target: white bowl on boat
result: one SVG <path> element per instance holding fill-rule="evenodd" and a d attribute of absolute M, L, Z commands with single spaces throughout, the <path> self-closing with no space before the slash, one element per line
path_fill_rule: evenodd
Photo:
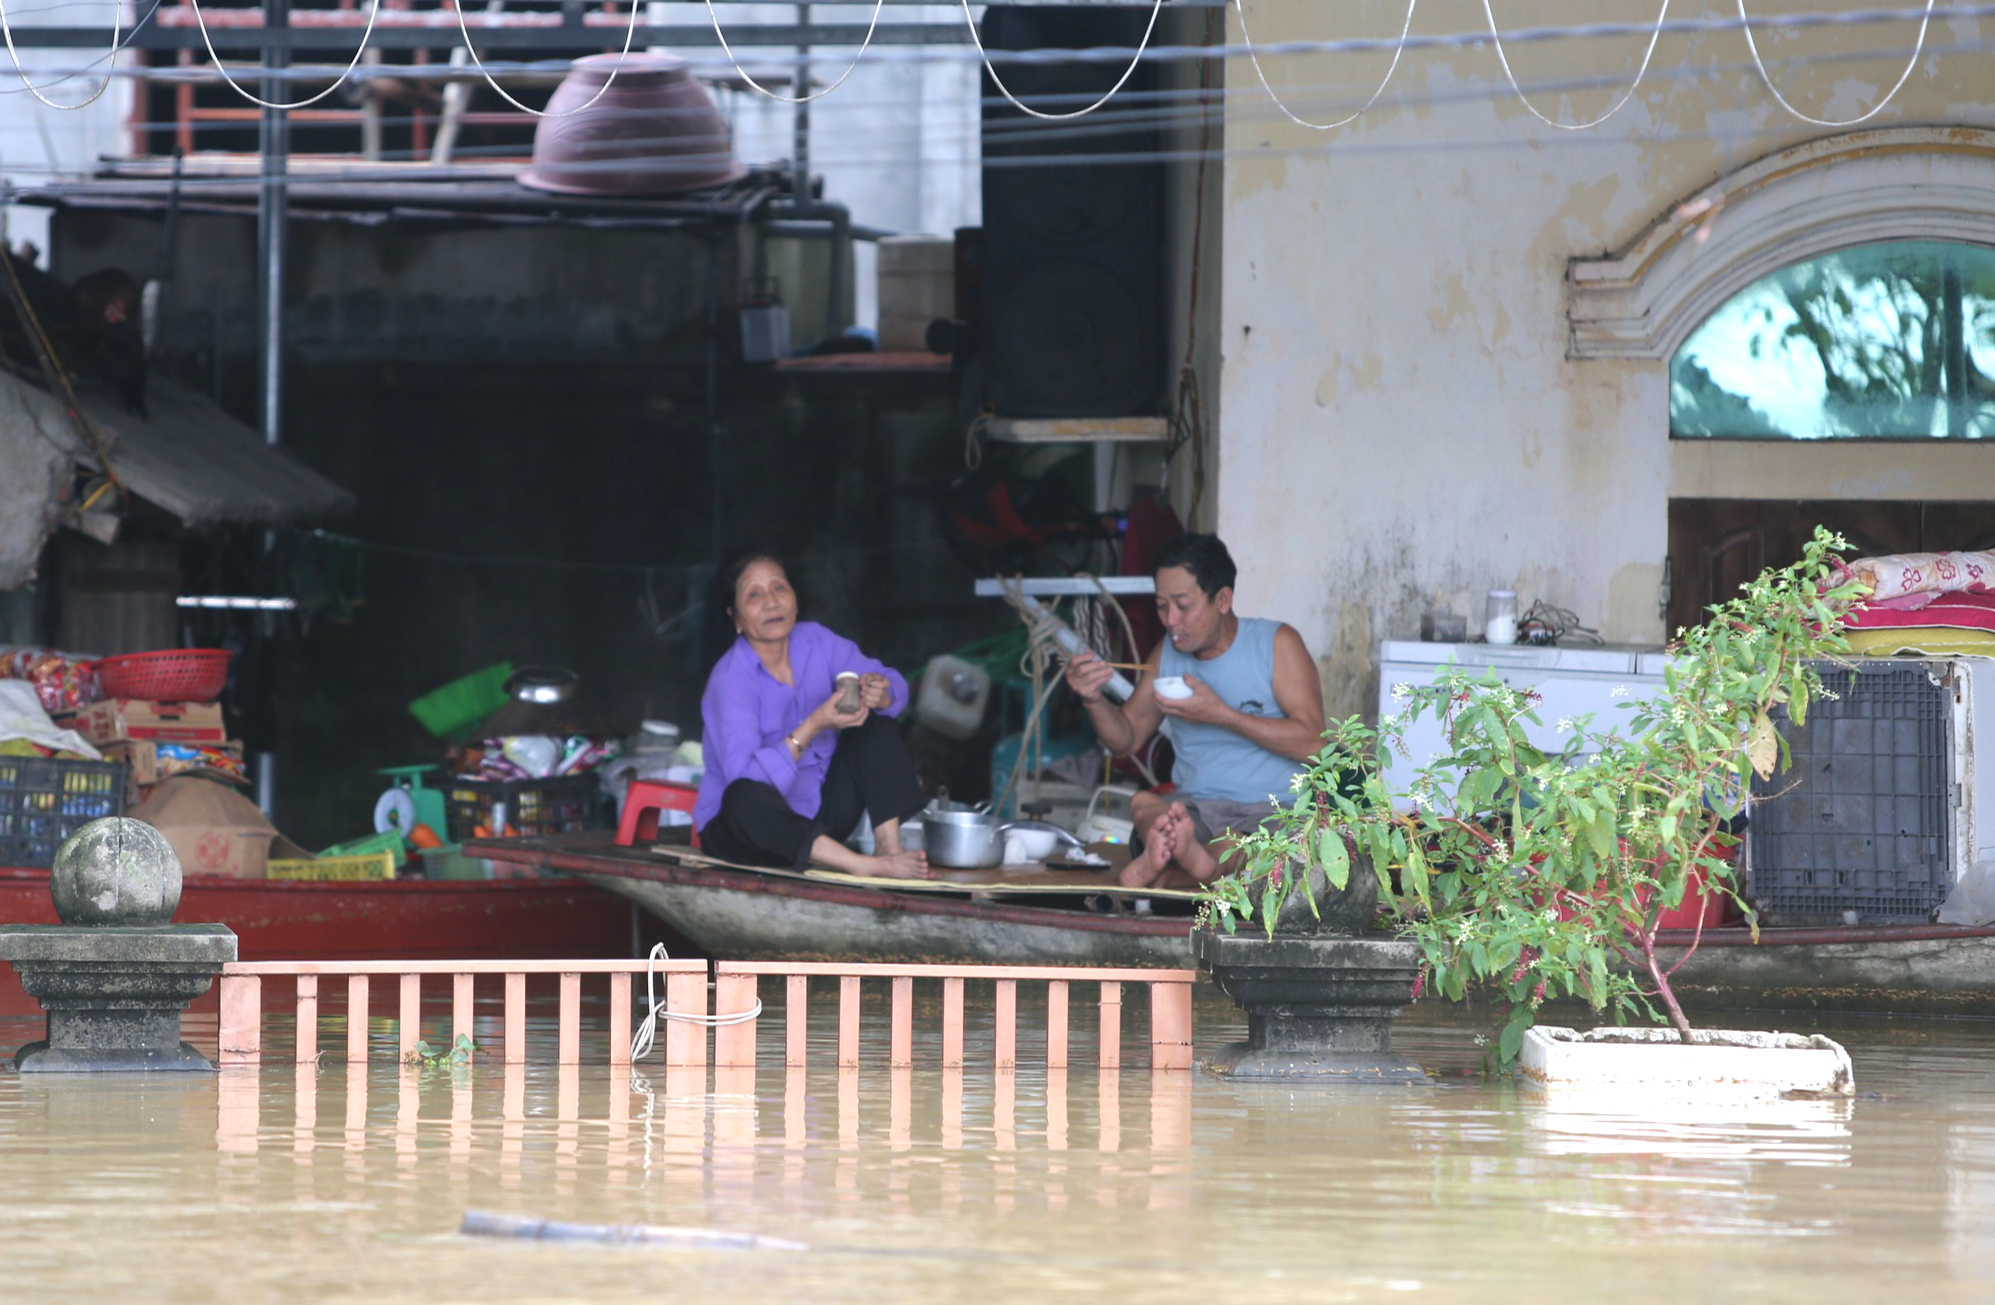
<path fill-rule="evenodd" d="M 1153 680 L 1153 690 L 1159 697 L 1175 700 L 1190 699 L 1194 693 L 1182 676 L 1162 676 Z"/>
<path fill-rule="evenodd" d="M 1057 832 L 1047 829 L 1008 827 L 1005 832 L 1005 862 L 1009 864 L 1021 864 L 1042 861 L 1051 855 L 1063 840 Z"/>

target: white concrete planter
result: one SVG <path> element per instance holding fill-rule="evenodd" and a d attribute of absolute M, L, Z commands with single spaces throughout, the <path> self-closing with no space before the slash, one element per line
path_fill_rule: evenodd
<path fill-rule="evenodd" d="M 1536 1026 L 1527 1031 L 1516 1068 L 1521 1081 L 1540 1090 L 1638 1092 L 1728 1100 L 1764 1100 L 1796 1095 L 1843 1097 L 1854 1095 L 1852 1065 L 1843 1047 L 1826 1037 L 1761 1031 L 1695 1030 L 1696 1043 L 1684 1044 L 1672 1028 L 1602 1028 L 1582 1033 L 1568 1028 Z"/>

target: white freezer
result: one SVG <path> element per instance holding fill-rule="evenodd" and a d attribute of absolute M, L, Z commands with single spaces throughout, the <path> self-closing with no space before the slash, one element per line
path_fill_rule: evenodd
<path fill-rule="evenodd" d="M 1540 723 L 1526 732 L 1533 743 L 1550 751 L 1563 747 L 1568 736 L 1558 730 L 1559 720 L 1591 716 L 1590 730 L 1601 733 L 1633 714 L 1626 706 L 1643 700 L 1662 686 L 1661 649 L 1627 645 L 1556 647 L 1385 641 L 1381 650 L 1379 712 L 1381 721 L 1398 714 L 1403 705 L 1393 697 L 1394 685 L 1432 683 L 1449 663 L 1475 677 L 1492 668 L 1507 686 L 1534 691 L 1541 697 L 1534 709 Z M 1406 733 L 1407 756 L 1393 755 L 1386 770 L 1389 781 L 1401 784 L 1445 749 L 1442 721 L 1427 714 Z"/>

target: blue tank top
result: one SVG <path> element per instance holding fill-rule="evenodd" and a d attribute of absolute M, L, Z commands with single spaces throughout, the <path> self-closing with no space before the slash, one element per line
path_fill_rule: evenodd
<path fill-rule="evenodd" d="M 1279 755 L 1222 726 L 1165 718 L 1161 727 L 1176 753 L 1172 779 L 1185 795 L 1259 804 L 1272 795 L 1287 802 L 1292 778 L 1302 765 Z M 1192 675 L 1212 689 L 1223 702 L 1246 714 L 1283 720 L 1286 716 L 1275 699 L 1273 680 L 1274 640 L 1281 623 L 1264 618 L 1240 618 L 1236 638 L 1223 654 L 1207 661 L 1180 652 L 1166 639 L 1160 649 L 1159 674 L 1166 676 Z"/>

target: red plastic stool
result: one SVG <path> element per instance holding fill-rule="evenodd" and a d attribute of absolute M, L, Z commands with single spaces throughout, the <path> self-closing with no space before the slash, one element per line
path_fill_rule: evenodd
<path fill-rule="evenodd" d="M 622 809 L 619 830 L 615 841 L 618 845 L 629 846 L 640 840 L 654 842 L 658 839 L 660 822 L 658 812 L 664 810 L 693 811 L 699 789 L 683 785 L 653 780 L 632 779 Z M 692 833 L 692 846 L 699 847 L 698 831 Z"/>

